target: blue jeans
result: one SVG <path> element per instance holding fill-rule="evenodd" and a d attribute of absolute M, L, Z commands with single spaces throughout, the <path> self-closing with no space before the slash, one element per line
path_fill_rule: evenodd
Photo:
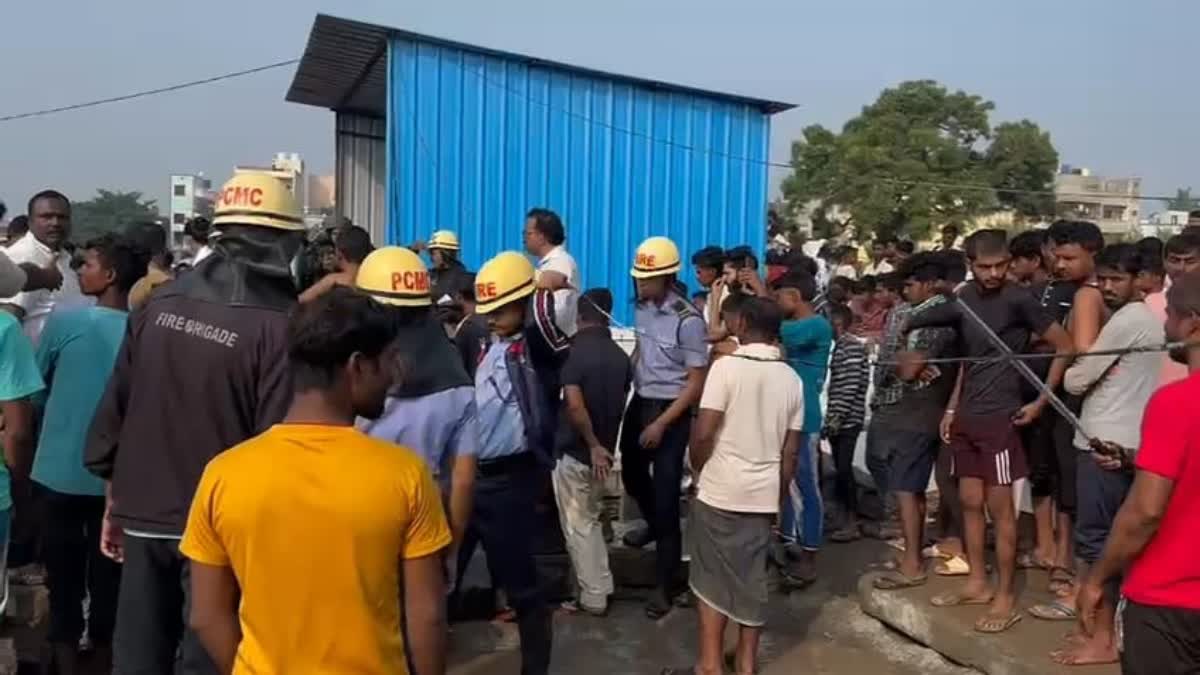
<path fill-rule="evenodd" d="M 816 433 L 808 433 L 803 435 L 796 468 L 796 474 L 789 487 L 789 499 L 785 502 L 781 522 L 781 533 L 785 541 L 799 544 L 806 550 L 815 551 L 819 549 L 823 540 L 824 508 L 819 481 L 819 445 L 820 435 Z"/>

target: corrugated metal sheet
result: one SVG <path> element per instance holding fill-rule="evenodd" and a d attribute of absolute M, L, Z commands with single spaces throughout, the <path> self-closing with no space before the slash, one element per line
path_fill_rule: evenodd
<path fill-rule="evenodd" d="M 524 215 L 534 205 L 552 208 L 562 216 L 567 230 L 567 245 L 579 263 L 585 286 L 607 286 L 618 299 L 634 297 L 628 273 L 634 248 L 645 237 L 664 234 L 675 240 L 685 255 L 709 243 L 727 246 L 748 243 L 761 250 L 765 239 L 769 118 L 762 108 L 738 99 L 661 89 L 538 62 L 525 61 L 400 36 L 390 43 L 388 70 L 388 242 L 407 243 L 442 227 L 459 231 L 465 264 L 473 268 L 502 249 L 521 250 Z M 632 308 L 618 301 L 618 317 L 627 322 Z"/>
<path fill-rule="evenodd" d="M 386 123 L 383 119 L 346 113 L 337 113 L 335 148 L 336 162 L 335 195 L 338 216 L 350 218 L 353 222 L 369 231 L 374 242 L 387 240 L 386 225 Z"/>

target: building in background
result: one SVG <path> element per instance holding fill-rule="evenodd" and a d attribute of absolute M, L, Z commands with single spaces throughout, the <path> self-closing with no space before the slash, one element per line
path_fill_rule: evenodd
<path fill-rule="evenodd" d="M 579 263 L 584 287 L 608 287 L 616 297 L 633 297 L 629 268 L 634 248 L 649 235 L 668 235 L 686 257 L 703 246 L 748 244 L 761 253 L 765 246 L 771 115 L 794 107 L 790 104 L 587 69 L 530 56 L 452 42 L 389 27 L 318 15 L 286 99 L 334 110 L 338 214 L 371 231 L 374 241 L 405 245 L 445 228 L 459 232 L 464 263 L 473 269 L 501 250 L 521 250 L 523 223 L 529 207 L 545 207 L 557 211 L 566 225 L 567 244 Z M 620 302 L 617 318 L 630 322 L 631 306 Z"/>
<path fill-rule="evenodd" d="M 211 217 L 213 209 L 214 199 L 211 180 L 200 174 L 172 174 L 171 178 L 170 209 L 169 221 L 170 231 L 170 245 L 174 248 L 182 247 L 184 236 L 184 224 L 190 219 L 198 216 Z"/>
<path fill-rule="evenodd" d="M 1137 177 L 1105 177 L 1093 175 L 1088 169 L 1063 165 L 1055 179 L 1056 209 L 1058 217 L 1086 220 L 1096 223 L 1106 236 L 1117 237 L 1137 235 L 1140 223 L 1141 179 Z"/>

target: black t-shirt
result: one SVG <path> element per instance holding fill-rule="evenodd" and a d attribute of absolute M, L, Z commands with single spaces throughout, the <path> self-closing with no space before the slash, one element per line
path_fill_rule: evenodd
<path fill-rule="evenodd" d="M 1029 290 L 1009 284 L 994 292 L 982 292 L 977 284 L 971 283 L 963 288 L 959 296 L 1000 338 L 1013 353 L 1022 353 L 1028 349 L 1033 334 L 1042 335 L 1055 321 Z M 996 361 L 983 363 L 968 363 L 958 406 L 960 415 L 1012 414 L 1023 404 L 1022 379 L 1009 361 Z M 961 311 L 957 303 L 947 303 L 910 319 L 909 328 L 949 324 L 957 326 L 964 355 L 970 357 L 992 358 L 1003 356 L 972 318 Z"/>
<path fill-rule="evenodd" d="M 463 360 L 463 364 L 473 381 L 480 359 L 490 339 L 490 332 L 485 318 L 477 314 L 473 314 L 462 323 L 454 337 L 455 344 Z"/>
<path fill-rule="evenodd" d="M 573 385 L 580 387 L 595 436 L 606 449 L 614 453 L 627 396 L 632 380 L 632 367 L 629 355 L 612 339 L 609 329 L 601 327 L 590 327 L 581 330 L 574 336 L 569 354 L 561 371 L 561 383 L 564 387 Z M 559 454 L 566 454 L 587 465 L 591 465 L 590 454 L 571 424 L 566 410 L 564 396 L 564 408 L 559 420 L 556 447 Z"/>

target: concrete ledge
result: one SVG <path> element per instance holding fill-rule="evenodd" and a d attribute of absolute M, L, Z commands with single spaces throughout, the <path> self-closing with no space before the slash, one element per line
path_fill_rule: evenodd
<path fill-rule="evenodd" d="M 869 573 L 858 581 L 858 592 L 862 609 L 865 613 L 943 655 L 947 659 L 992 675 L 1118 675 L 1120 671 L 1117 665 L 1103 666 L 1063 667 L 1053 663 L 1048 656 L 1075 624 L 1068 622 L 1044 622 L 1027 615 L 1009 631 L 999 635 L 985 635 L 974 631 L 973 624 L 984 608 L 978 607 L 935 608 L 929 601 L 940 592 L 957 589 L 962 580 L 931 575 L 929 583 L 922 587 L 901 591 L 882 591 L 874 588 L 873 581 L 879 573 Z M 1022 608 L 1049 599 L 1040 594 L 1024 593 Z"/>

